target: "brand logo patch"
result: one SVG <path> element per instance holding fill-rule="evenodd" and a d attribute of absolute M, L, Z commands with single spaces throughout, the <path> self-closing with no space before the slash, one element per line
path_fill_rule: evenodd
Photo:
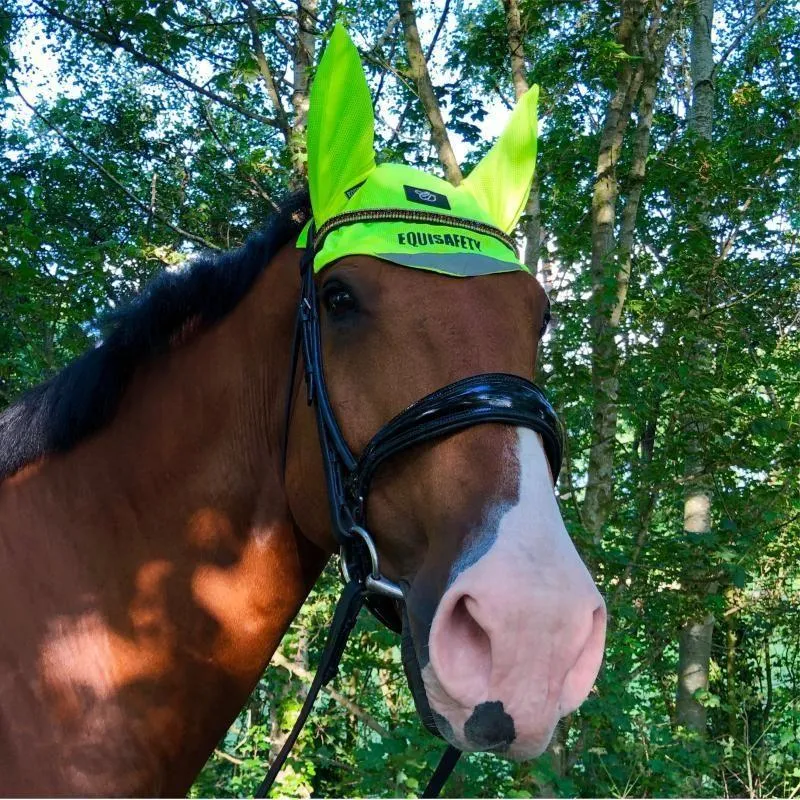
<path fill-rule="evenodd" d="M 481 242 L 473 237 L 452 233 L 429 233 L 421 231 L 408 230 L 397 234 L 398 242 L 401 246 L 420 247 L 435 245 L 440 245 L 472 251 L 481 251 Z"/>
<path fill-rule="evenodd" d="M 404 185 L 405 195 L 409 201 L 421 204 L 450 210 L 451 206 L 446 195 L 425 189 Z"/>
<path fill-rule="evenodd" d="M 365 180 L 355 185 L 348 189 L 344 192 L 348 200 L 352 198 L 352 197 L 365 182 Z"/>

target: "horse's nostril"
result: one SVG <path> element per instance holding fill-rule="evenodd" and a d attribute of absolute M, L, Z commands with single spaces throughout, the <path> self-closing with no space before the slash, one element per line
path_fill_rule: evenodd
<path fill-rule="evenodd" d="M 472 707 L 486 699 L 492 667 L 491 642 L 488 634 L 475 616 L 476 600 L 468 594 L 464 594 L 448 609 L 440 607 L 439 619 L 435 620 L 431 635 L 431 658 L 439 680 L 449 696 L 466 707 Z"/>
<path fill-rule="evenodd" d="M 490 666 L 491 648 L 489 637 L 470 611 L 469 605 L 476 603 L 470 596 L 464 595 L 458 601 L 452 611 L 451 624 L 453 633 L 464 651 L 469 651 L 471 656 L 479 656 L 482 662 L 489 662 L 486 666 Z"/>
<path fill-rule="evenodd" d="M 504 750 L 517 738 L 513 718 L 504 710 L 503 703 L 498 701 L 483 702 L 475 707 L 471 715 L 464 725 L 464 734 L 469 743 L 482 750 Z"/>

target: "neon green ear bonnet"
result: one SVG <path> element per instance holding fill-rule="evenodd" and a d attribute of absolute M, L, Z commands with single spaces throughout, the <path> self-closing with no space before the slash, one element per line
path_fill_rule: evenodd
<path fill-rule="evenodd" d="M 308 178 L 315 229 L 315 273 L 346 255 L 369 255 L 401 265 L 462 277 L 528 269 L 518 260 L 512 233 L 526 204 L 534 172 L 536 154 L 538 86 L 534 86 L 520 100 L 504 132 L 487 155 L 458 187 L 407 165 L 387 164 L 376 166 L 374 152 L 374 121 L 371 97 L 357 51 L 341 24 L 337 24 L 319 65 L 311 90 L 307 132 Z M 306 247 L 307 233 L 304 229 L 297 246 Z"/>

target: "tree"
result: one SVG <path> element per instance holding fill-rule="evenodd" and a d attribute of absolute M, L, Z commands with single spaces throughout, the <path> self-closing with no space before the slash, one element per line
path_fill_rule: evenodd
<path fill-rule="evenodd" d="M 314 66 L 336 13 L 346 21 L 363 56 L 377 108 L 378 158 L 411 163 L 444 175 L 447 158 L 430 142 L 436 113 L 466 175 L 521 92 L 534 83 L 541 85 L 538 175 L 523 230 L 527 263 L 538 268 L 551 296 L 555 322 L 541 349 L 539 371 L 567 427 L 567 453 L 558 490 L 567 527 L 603 588 L 611 612 L 606 665 L 588 702 L 564 722 L 551 754 L 530 764 L 512 765 L 487 755 L 464 758 L 447 791 L 455 796 L 530 795 L 789 796 L 797 791 L 800 654 L 800 484 L 798 290 L 800 23 L 790 0 L 715 0 L 713 39 L 696 27 L 710 1 L 624 0 L 612 3 L 540 0 L 359 4 L 206 0 L 188 5 L 146 4 L 138 0 L 15 0 L 0 17 L 0 71 L 5 115 L 0 123 L 0 400 L 7 402 L 99 340 L 104 315 L 128 299 L 158 270 L 177 267 L 201 246 L 233 247 L 264 219 L 286 190 L 303 181 L 305 108 Z M 421 730 L 405 683 L 395 637 L 364 616 L 332 692 L 322 701 L 280 781 L 286 794 L 416 794 L 433 767 L 442 746 Z M 250 794 L 293 718 L 320 650 L 338 578 L 332 567 L 284 641 L 281 653 L 197 780 L 196 794 Z M 686 623 L 703 626 L 713 615 L 713 635 L 703 640 L 699 688 L 678 680 L 691 655 Z M 412 19 L 418 32 L 413 66 L 406 36 Z M 708 497 L 696 526 L 685 509 Z M 32 57 L 36 48 L 52 51 L 48 63 Z"/>
<path fill-rule="evenodd" d="M 697 695 L 707 690 L 714 620 L 712 615 L 706 614 L 703 618 L 690 620 L 682 628 L 679 635 L 679 656 L 676 716 L 679 723 L 702 735 L 706 734 L 706 708 Z M 692 85 L 692 100 L 689 115 L 688 133 L 697 137 L 698 155 L 712 142 L 714 109 L 713 75 L 714 69 L 712 40 L 714 0 L 700 0 L 695 6 L 692 24 L 690 70 Z M 711 530 L 711 485 L 703 460 L 703 442 L 707 435 L 708 423 L 700 417 L 690 428 L 685 471 L 684 532 L 694 536 L 707 536 Z M 693 244 L 693 259 L 699 263 L 715 259 L 709 210 L 709 199 L 702 190 L 694 202 L 698 211 L 691 222 L 695 232 L 686 239 Z M 699 338 L 687 348 L 687 358 L 699 372 L 713 369 L 708 356 L 712 343 Z M 697 302 L 697 316 L 707 311 L 701 295 L 695 291 Z"/>

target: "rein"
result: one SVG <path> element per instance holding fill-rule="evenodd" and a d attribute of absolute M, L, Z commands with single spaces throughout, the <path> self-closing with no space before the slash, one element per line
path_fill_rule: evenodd
<path fill-rule="evenodd" d="M 504 373 L 488 373 L 462 379 L 432 392 L 405 409 L 378 430 L 357 459 L 346 443 L 331 406 L 323 371 L 318 297 L 314 280 L 314 231 L 312 223 L 306 248 L 300 262 L 301 290 L 294 336 L 291 372 L 287 397 L 284 454 L 285 466 L 295 373 L 302 353 L 308 404 L 314 407 L 324 467 L 333 534 L 340 548 L 340 566 L 345 585 L 336 608 L 321 660 L 297 721 L 254 796 L 266 797 L 301 731 L 320 690 L 335 677 L 344 648 L 363 604 L 395 632 L 401 630 L 397 606 L 404 601 L 403 588 L 381 574 L 377 548 L 366 526 L 366 501 L 373 475 L 382 462 L 409 447 L 483 423 L 504 423 L 530 428 L 541 435 L 554 482 L 561 468 L 563 440 L 560 422 L 542 390 L 524 378 Z M 461 751 L 449 744 L 421 797 L 437 797 L 460 757 Z"/>

